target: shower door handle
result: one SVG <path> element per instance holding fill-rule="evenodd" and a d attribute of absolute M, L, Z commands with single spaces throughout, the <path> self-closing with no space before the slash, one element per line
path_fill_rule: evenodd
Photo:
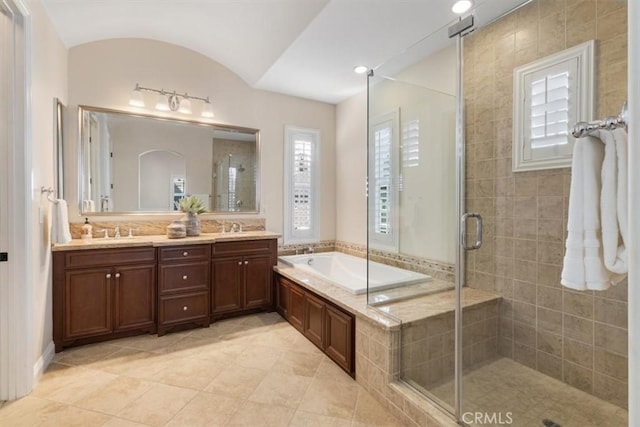
<path fill-rule="evenodd" d="M 474 250 L 478 249 L 482 246 L 483 234 L 483 220 L 481 215 L 478 213 L 469 212 L 471 213 L 464 213 L 461 218 L 461 243 L 462 247 L 466 250 Z M 476 239 L 475 243 L 470 246 L 467 245 L 466 236 L 466 223 L 468 218 L 476 218 Z"/>

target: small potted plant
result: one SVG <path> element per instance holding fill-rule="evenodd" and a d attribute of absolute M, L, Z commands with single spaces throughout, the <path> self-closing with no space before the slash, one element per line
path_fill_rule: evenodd
<path fill-rule="evenodd" d="M 207 211 L 201 199 L 194 195 L 181 198 L 176 204 L 176 207 L 181 211 L 186 213 L 186 216 L 182 219 L 186 226 L 187 236 L 196 236 L 200 235 L 200 221 L 197 216 L 199 214 L 207 212 Z"/>

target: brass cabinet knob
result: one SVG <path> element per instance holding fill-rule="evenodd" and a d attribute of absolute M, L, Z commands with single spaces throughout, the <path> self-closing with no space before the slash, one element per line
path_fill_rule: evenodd
<path fill-rule="evenodd" d="M 249 262 L 250 261 L 244 261 L 244 263 L 246 266 Z"/>
<path fill-rule="evenodd" d="M 187 305 L 186 307 L 185 305 L 183 308 L 183 311 L 187 311 L 188 309 Z"/>
<path fill-rule="evenodd" d="M 186 256 L 184 257 L 188 256 L 188 252 L 186 251 L 185 251 L 183 252 L 183 256 Z"/>
<path fill-rule="evenodd" d="M 187 280 L 188 276 L 187 275 L 183 275 L 182 279 L 185 280 Z"/>
<path fill-rule="evenodd" d="M 107 275 L 106 273 L 106 278 L 109 279 L 111 278 L 111 274 L 109 272 Z"/>
<path fill-rule="evenodd" d="M 242 265 L 242 261 L 240 261 L 239 260 L 238 265 Z"/>
<path fill-rule="evenodd" d="M 117 278 L 121 277 L 120 276 L 120 273 L 116 273 L 115 276 Z"/>

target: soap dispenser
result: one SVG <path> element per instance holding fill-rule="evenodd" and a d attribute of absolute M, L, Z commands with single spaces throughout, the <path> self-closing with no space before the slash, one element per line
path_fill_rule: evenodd
<path fill-rule="evenodd" d="M 92 226 L 89 222 L 88 218 L 85 218 L 85 221 L 83 226 L 82 227 L 82 233 L 81 235 L 82 239 L 89 240 L 87 239 L 92 239 Z"/>

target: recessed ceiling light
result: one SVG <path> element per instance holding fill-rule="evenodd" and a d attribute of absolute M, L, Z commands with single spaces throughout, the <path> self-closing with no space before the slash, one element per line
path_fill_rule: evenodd
<path fill-rule="evenodd" d="M 358 74 L 363 74 L 367 72 L 368 71 L 368 67 L 363 65 L 359 65 L 359 66 L 354 67 L 354 72 Z"/>
<path fill-rule="evenodd" d="M 471 0 L 457 0 L 453 5 L 451 10 L 455 13 L 457 14 L 461 14 L 467 12 L 473 5 L 473 1 Z"/>

